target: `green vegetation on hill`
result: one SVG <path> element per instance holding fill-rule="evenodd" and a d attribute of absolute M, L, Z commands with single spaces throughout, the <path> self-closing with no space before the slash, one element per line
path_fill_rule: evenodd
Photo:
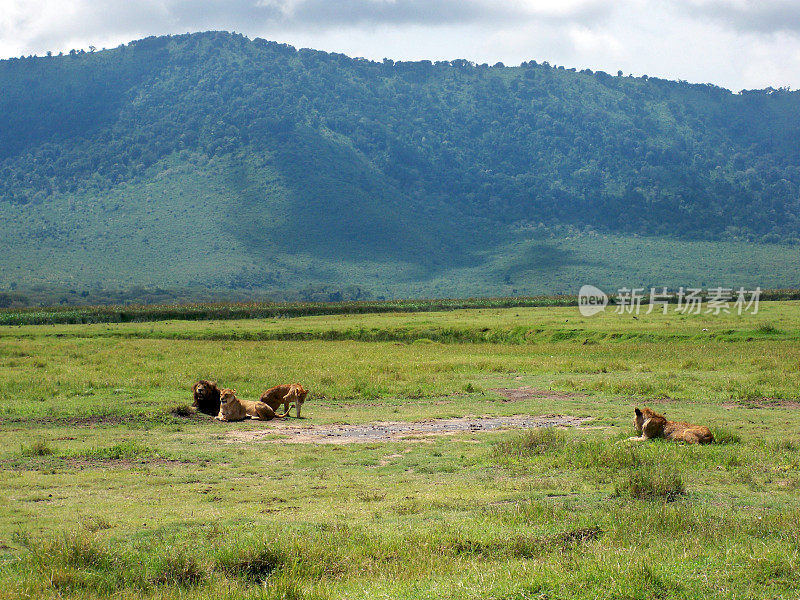
<path fill-rule="evenodd" d="M 1 244 L 0 288 L 37 289 L 56 302 L 55 291 L 120 290 L 135 287 L 280 292 L 300 298 L 306 286 L 330 286 L 328 293 L 357 298 L 360 293 L 388 296 L 574 292 L 570 268 L 582 263 L 581 248 L 564 247 L 564 237 L 597 237 L 626 245 L 630 234 L 644 236 L 645 254 L 662 255 L 664 237 L 698 243 L 723 240 L 735 245 L 729 276 L 751 263 L 750 252 L 771 254 L 743 284 L 786 288 L 798 281 L 782 264 L 793 263 L 800 222 L 799 92 L 769 90 L 735 93 L 713 86 L 576 71 L 533 61 L 517 67 L 477 65 L 464 61 L 374 62 L 217 32 L 144 39 L 106 51 L 0 61 L 0 216 L 6 228 Z M 697 283 L 718 274 L 715 262 L 693 265 L 682 255 L 674 265 L 675 277 L 658 285 Z M 613 269 L 613 285 L 647 282 L 646 274 L 629 266 L 638 257 L 627 253 Z M 583 265 L 603 272 L 603 256 L 591 249 Z M 781 244 L 757 249 L 751 242 Z"/>

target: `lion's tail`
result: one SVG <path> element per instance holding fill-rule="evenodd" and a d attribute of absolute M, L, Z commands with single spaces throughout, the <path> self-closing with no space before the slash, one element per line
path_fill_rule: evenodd
<path fill-rule="evenodd" d="M 278 418 L 283 418 L 287 416 L 294 405 L 289 405 L 284 413 L 277 413 L 276 411 L 275 416 Z"/>

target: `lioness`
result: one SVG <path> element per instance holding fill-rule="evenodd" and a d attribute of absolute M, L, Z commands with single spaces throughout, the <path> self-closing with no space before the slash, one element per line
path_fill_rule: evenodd
<path fill-rule="evenodd" d="M 300 419 L 301 407 L 304 402 L 308 392 L 302 385 L 296 383 L 294 384 L 284 384 L 275 386 L 262 393 L 259 401 L 269 405 L 273 410 L 277 410 L 282 403 L 288 415 L 290 401 L 294 401 L 296 408 L 296 417 Z"/>
<path fill-rule="evenodd" d="M 252 419 L 259 420 L 270 420 L 274 418 L 283 418 L 288 414 L 289 408 L 282 414 L 277 413 L 268 405 L 259 401 L 251 401 L 241 400 L 236 397 L 236 390 L 230 389 L 223 389 L 220 393 L 220 408 L 219 413 L 215 418 L 220 421 L 238 421 L 246 419 L 248 416 Z"/>
<path fill-rule="evenodd" d="M 635 407 L 634 428 L 642 436 L 628 438 L 632 440 L 641 441 L 660 437 L 669 440 L 691 443 L 707 444 L 713 442 L 713 435 L 707 427 L 681 422 L 668 421 L 665 416 L 657 413 L 648 407 L 641 409 Z"/>
<path fill-rule="evenodd" d="M 213 416 L 219 414 L 220 402 L 220 390 L 215 381 L 201 380 L 196 383 L 192 386 L 193 396 L 193 406 L 203 413 Z"/>

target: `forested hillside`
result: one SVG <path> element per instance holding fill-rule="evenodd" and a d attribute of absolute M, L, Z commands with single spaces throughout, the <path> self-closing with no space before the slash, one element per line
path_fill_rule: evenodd
<path fill-rule="evenodd" d="M 734 94 L 719 87 L 566 69 L 532 61 L 517 67 L 476 65 L 466 61 L 374 62 L 220 32 L 143 39 L 112 50 L 0 61 L 0 216 L 13 233 L 5 238 L 7 262 L 0 266 L 0 285 L 34 283 L 64 286 L 188 285 L 179 273 L 210 287 L 268 289 L 330 280 L 339 282 L 392 276 L 392 282 L 416 282 L 447 269 L 486 266 L 513 232 L 538 232 L 527 240 L 553 239 L 553 232 L 595 232 L 605 236 L 635 235 L 701 241 L 797 243 L 800 232 L 800 92 L 765 90 Z M 527 249 L 516 259 L 524 271 L 558 263 L 560 257 Z M 513 268 L 501 266 L 497 274 L 511 285 Z M 104 275 L 104 259 L 117 261 Z M 344 264 L 358 265 L 350 276 Z"/>

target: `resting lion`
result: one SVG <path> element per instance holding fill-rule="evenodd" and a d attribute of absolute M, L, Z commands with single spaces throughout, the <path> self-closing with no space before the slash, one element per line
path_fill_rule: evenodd
<path fill-rule="evenodd" d="M 251 401 L 241 400 L 236 397 L 236 390 L 230 389 L 222 389 L 220 393 L 220 408 L 219 413 L 215 418 L 220 421 L 240 421 L 249 417 L 256 420 L 270 420 L 274 418 L 284 418 L 288 413 L 288 407 L 285 413 L 281 414 L 277 413 L 268 405 L 259 401 Z"/>
<path fill-rule="evenodd" d="M 273 387 L 262 393 L 259 401 L 269 405 L 273 410 L 277 410 L 282 403 L 288 415 L 290 401 L 294 401 L 296 408 L 296 417 L 300 418 L 301 407 L 304 402 L 308 392 L 302 385 L 296 383 L 294 384 L 284 384 Z"/>
<path fill-rule="evenodd" d="M 213 416 L 219 414 L 220 402 L 220 390 L 215 381 L 201 380 L 196 383 L 192 386 L 193 396 L 193 406 L 200 412 Z"/>
<path fill-rule="evenodd" d="M 713 436 L 708 427 L 681 422 L 668 421 L 665 416 L 657 413 L 648 407 L 641 409 L 635 407 L 634 428 L 642 436 L 629 438 L 631 440 L 641 441 L 656 438 L 661 438 L 674 441 L 683 441 L 689 443 L 707 444 L 713 442 Z"/>

